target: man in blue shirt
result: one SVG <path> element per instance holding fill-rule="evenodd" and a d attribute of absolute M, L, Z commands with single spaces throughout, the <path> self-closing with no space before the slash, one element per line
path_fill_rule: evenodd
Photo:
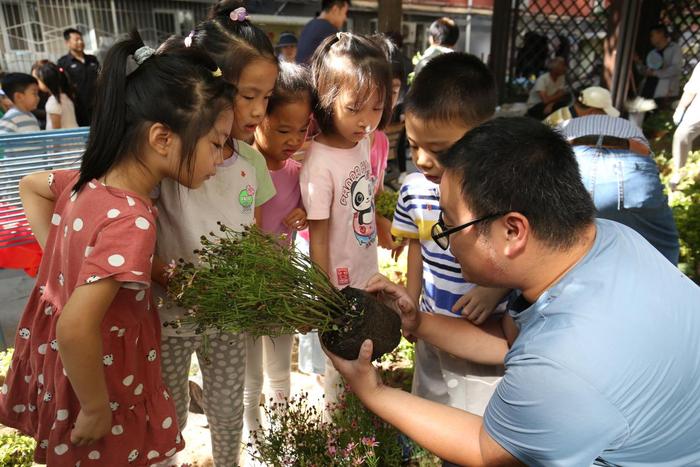
<path fill-rule="evenodd" d="M 489 327 L 477 327 L 466 321 L 418 313 L 404 289 L 377 275 L 369 284 L 369 291 L 380 292 L 401 315 L 403 330 L 461 358 L 489 364 L 505 361 L 506 372 L 483 418 L 382 386 L 370 362 L 372 343 L 366 340 L 356 361 L 346 361 L 331 355 L 334 364 L 367 407 L 440 457 L 461 465 L 536 465 L 557 466 L 624 465 L 675 466 L 700 464 L 700 300 L 700 290 L 634 230 L 610 220 L 595 220 L 595 208 L 581 181 L 573 151 L 560 134 L 529 118 L 494 119 L 470 131 L 440 159 L 446 170 L 441 183 L 442 218 L 433 230 L 433 240 L 453 253 L 460 263 L 465 279 L 484 286 L 513 288 L 519 292 L 506 319 Z"/>
<path fill-rule="evenodd" d="M 319 16 L 307 23 L 301 33 L 297 46 L 296 62 L 300 64 L 308 64 L 315 51 L 324 39 L 336 33 L 341 29 L 347 18 L 348 11 L 351 4 L 351 0 L 322 0 L 322 10 Z"/>

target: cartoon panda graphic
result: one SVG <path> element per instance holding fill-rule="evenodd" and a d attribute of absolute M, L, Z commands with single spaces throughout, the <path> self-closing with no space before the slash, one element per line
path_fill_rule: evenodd
<path fill-rule="evenodd" d="M 374 209 L 373 190 L 373 183 L 369 178 L 363 175 L 352 183 L 350 192 L 351 196 L 352 207 L 354 211 L 353 218 L 353 230 L 356 238 L 361 246 L 368 246 L 376 239 L 376 233 L 373 213 Z"/>

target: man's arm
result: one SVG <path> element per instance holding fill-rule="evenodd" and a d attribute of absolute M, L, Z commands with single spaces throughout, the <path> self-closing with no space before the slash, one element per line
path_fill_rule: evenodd
<path fill-rule="evenodd" d="M 401 316 L 402 328 L 405 334 L 409 334 L 419 338 L 457 357 L 478 363 L 487 364 L 502 365 L 509 347 L 503 327 L 504 320 L 495 318 L 480 326 L 475 325 L 467 320 L 459 320 L 446 316 L 423 313 L 418 312 L 417 305 L 405 288 L 393 283 L 383 276 L 376 274 L 368 283 L 367 292 L 375 293 Z"/>

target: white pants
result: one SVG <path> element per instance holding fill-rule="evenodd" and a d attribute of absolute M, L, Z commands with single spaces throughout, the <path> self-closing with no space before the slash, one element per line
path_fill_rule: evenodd
<path fill-rule="evenodd" d="M 289 398 L 291 382 L 291 355 L 293 339 L 293 335 L 284 335 L 274 338 L 267 337 L 253 338 L 247 335 L 246 340 L 247 357 L 244 393 L 243 397 L 244 407 L 244 435 L 249 435 L 250 431 L 256 431 L 260 426 L 261 415 L 259 400 L 263 387 L 265 378 L 270 391 L 270 395 L 274 403 L 283 402 Z"/>
<path fill-rule="evenodd" d="M 686 111 L 681 122 L 677 128 L 673 136 L 673 155 L 674 173 L 678 174 L 679 169 L 683 167 L 686 163 L 688 154 L 692 148 L 693 142 L 700 134 L 700 102 L 697 104 L 693 101 Z M 695 98 L 700 101 L 700 97 Z"/>
<path fill-rule="evenodd" d="M 412 392 L 421 397 L 470 412 L 476 415 L 482 416 L 504 372 L 504 367 L 500 365 L 484 365 L 457 358 L 421 340 L 417 340 L 415 350 L 415 362 Z"/>

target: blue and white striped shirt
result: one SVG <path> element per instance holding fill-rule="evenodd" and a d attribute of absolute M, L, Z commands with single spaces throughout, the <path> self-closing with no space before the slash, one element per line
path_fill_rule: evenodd
<path fill-rule="evenodd" d="M 391 231 L 393 236 L 420 240 L 423 262 L 423 290 L 420 306 L 420 310 L 456 317 L 460 314 L 452 312 L 452 307 L 459 298 L 475 286 L 466 282 L 463 278 L 460 265 L 451 253 L 442 249 L 433 241 L 430 233 L 433 225 L 437 222 L 440 214 L 439 199 L 439 185 L 428 181 L 422 173 L 412 173 L 407 176 L 400 190 Z"/>
<path fill-rule="evenodd" d="M 586 136 L 610 136 L 625 139 L 636 139 L 648 146 L 650 146 L 641 129 L 628 120 L 622 118 L 605 115 L 588 115 L 567 120 L 559 124 L 557 128 L 567 140 L 570 140 Z"/>
<path fill-rule="evenodd" d="M 17 133 L 36 132 L 40 131 L 39 123 L 35 116 L 29 112 L 23 112 L 14 107 L 13 107 L 0 118 L 0 134 Z"/>

